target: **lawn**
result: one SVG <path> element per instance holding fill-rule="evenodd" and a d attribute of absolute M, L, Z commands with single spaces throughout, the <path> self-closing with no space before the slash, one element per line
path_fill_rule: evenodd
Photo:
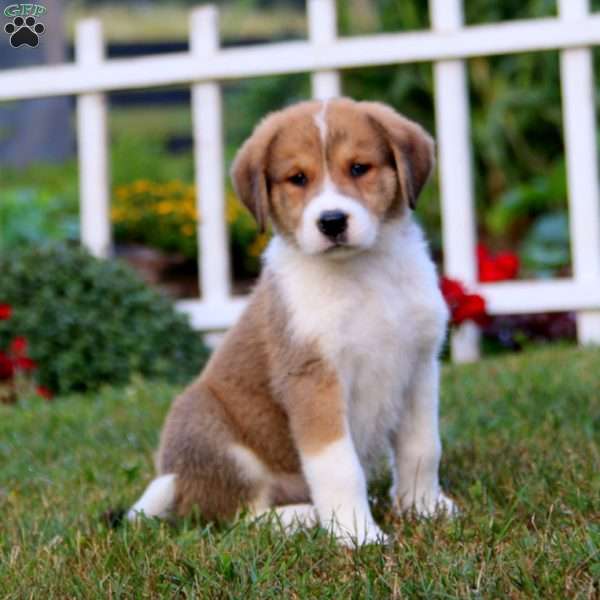
<path fill-rule="evenodd" d="M 175 389 L 159 383 L 136 381 L 124 389 L 109 388 L 90 396 L 61 398 L 48 405 L 34 400 L 15 407 L 0 407 L 0 598 L 107 598 L 154 597 L 249 598 L 528 597 L 557 598 L 565 597 L 598 598 L 600 589 L 600 350 L 554 348 L 483 361 L 477 365 L 445 367 L 442 391 L 442 429 L 445 449 L 441 479 L 462 508 L 462 515 L 453 521 L 417 521 L 390 516 L 383 480 L 372 487 L 375 513 L 394 541 L 387 547 L 368 547 L 353 552 L 336 547 L 324 532 L 316 530 L 286 538 L 270 527 L 244 523 L 220 530 L 185 522 L 174 525 L 153 522 L 110 530 L 99 517 L 107 508 L 131 504 L 152 475 L 152 454 L 163 418 Z"/>

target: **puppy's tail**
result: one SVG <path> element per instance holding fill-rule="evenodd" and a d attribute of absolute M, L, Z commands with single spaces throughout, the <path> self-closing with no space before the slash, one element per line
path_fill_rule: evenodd
<path fill-rule="evenodd" d="M 176 474 L 166 474 L 158 477 L 151 482 L 143 494 L 140 498 L 127 513 L 127 519 L 130 521 L 135 521 L 141 516 L 162 518 L 166 516 L 173 507 L 175 502 L 176 478 Z"/>

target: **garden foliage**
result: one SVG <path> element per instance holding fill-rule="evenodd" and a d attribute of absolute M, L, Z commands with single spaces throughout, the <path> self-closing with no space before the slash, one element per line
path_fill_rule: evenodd
<path fill-rule="evenodd" d="M 175 179 L 163 183 L 146 179 L 138 179 L 129 184 L 117 186 L 115 190 L 111 213 L 115 236 L 117 243 L 134 243 L 143 244 L 167 252 L 179 254 L 187 258 L 196 258 L 198 251 L 197 231 L 201 216 L 197 211 L 195 186 Z M 258 232 L 254 219 L 242 206 L 232 191 L 228 191 L 226 199 L 226 217 L 228 225 L 234 274 L 241 278 L 257 275 L 259 268 L 259 257 L 269 236 Z"/>
<path fill-rule="evenodd" d="M 13 308 L 11 318 L 0 321 L 0 348 L 7 348 L 15 336 L 22 336 L 28 340 L 30 357 L 37 366 L 37 382 L 54 392 L 83 391 L 96 388 L 103 384 L 127 382 L 134 373 L 184 383 L 200 371 L 208 353 L 199 335 L 191 329 L 184 317 L 176 313 L 168 300 L 144 284 L 131 269 L 117 261 L 94 259 L 82 249 L 53 245 L 42 248 L 32 248 L 11 252 L 0 257 L 0 300 Z"/>

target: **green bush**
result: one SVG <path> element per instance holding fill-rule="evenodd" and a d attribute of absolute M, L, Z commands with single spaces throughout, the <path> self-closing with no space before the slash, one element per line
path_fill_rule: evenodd
<path fill-rule="evenodd" d="M 31 356 L 38 364 L 37 381 L 57 393 L 91 390 L 101 385 L 127 382 L 133 374 L 164 378 L 176 382 L 185 382 L 198 373 L 206 359 L 207 352 L 199 334 L 192 330 L 183 316 L 176 313 L 168 300 L 144 284 L 128 267 L 117 261 L 96 259 L 79 248 L 55 245 L 42 248 L 27 248 L 0 256 L 0 299 L 14 308 L 11 320 L 0 321 L 0 348 L 6 346 L 15 335 L 27 337 Z"/>

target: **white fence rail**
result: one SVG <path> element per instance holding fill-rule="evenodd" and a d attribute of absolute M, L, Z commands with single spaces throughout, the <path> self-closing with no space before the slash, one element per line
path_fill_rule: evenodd
<path fill-rule="evenodd" d="M 184 84 L 191 85 L 197 200 L 201 220 L 198 231 L 202 299 L 180 301 L 179 308 L 189 314 L 195 327 L 206 331 L 225 329 L 239 317 L 247 299 L 231 296 L 231 290 L 224 197 L 221 80 L 301 72 L 311 72 L 313 96 L 321 99 L 341 95 L 338 69 L 428 61 L 434 63 L 436 134 L 438 144 L 445 266 L 446 274 L 462 281 L 486 297 L 491 315 L 570 310 L 577 311 L 578 339 L 583 343 L 600 343 L 600 205 L 591 47 L 600 44 L 600 15 L 589 14 L 589 0 L 558 0 L 559 17 L 464 27 L 462 0 L 430 0 L 432 30 L 337 39 L 335 0 L 308 0 L 308 40 L 231 49 L 219 49 L 218 11 L 210 5 L 194 10 L 191 15 L 190 51 L 162 56 L 106 60 L 101 29 L 98 20 L 81 21 L 77 27 L 75 64 L 0 71 L 0 101 L 63 95 L 77 95 L 82 241 L 97 257 L 111 254 L 106 91 Z M 567 164 L 573 272 L 573 279 L 478 284 L 475 254 L 476 232 L 471 166 L 471 150 L 465 61 L 468 57 L 559 49 Z M 455 361 L 474 360 L 478 355 L 478 333 L 476 327 L 464 326 L 453 336 L 452 349 Z"/>

